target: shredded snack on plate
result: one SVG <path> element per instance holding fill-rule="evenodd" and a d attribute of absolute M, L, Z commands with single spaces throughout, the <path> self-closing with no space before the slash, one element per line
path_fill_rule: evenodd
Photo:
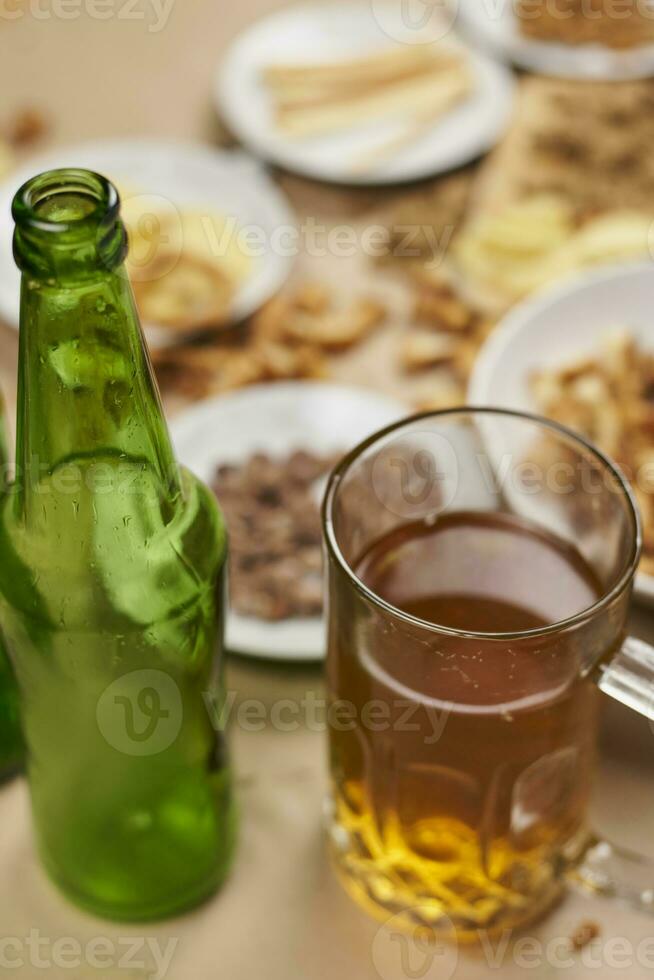
<path fill-rule="evenodd" d="M 540 370 L 533 375 L 531 385 L 538 410 L 545 415 L 583 434 L 617 462 L 631 481 L 642 514 L 644 533 L 644 553 L 640 569 L 649 574 L 654 574 L 654 354 L 641 349 L 627 330 L 621 329 L 607 334 L 598 352 L 555 368 Z"/>

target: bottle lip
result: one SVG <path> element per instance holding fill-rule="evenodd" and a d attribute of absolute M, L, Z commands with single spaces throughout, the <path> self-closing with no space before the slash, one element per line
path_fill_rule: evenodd
<path fill-rule="evenodd" d="M 15 194 L 12 204 L 12 216 L 17 226 L 59 236 L 84 233 L 101 225 L 113 224 L 119 217 L 120 199 L 115 186 L 105 177 L 93 171 L 75 168 L 62 168 L 41 173 L 27 180 Z M 67 203 L 57 211 L 57 207 L 65 198 Z"/>
<path fill-rule="evenodd" d="M 63 168 L 43 172 L 25 182 L 14 195 L 11 212 L 15 222 L 13 241 L 14 258 L 20 270 L 35 279 L 76 281 L 86 279 L 101 270 L 105 272 L 117 268 L 127 253 L 127 238 L 125 228 L 120 219 L 120 199 L 116 188 L 106 177 L 89 170 L 77 168 Z"/>

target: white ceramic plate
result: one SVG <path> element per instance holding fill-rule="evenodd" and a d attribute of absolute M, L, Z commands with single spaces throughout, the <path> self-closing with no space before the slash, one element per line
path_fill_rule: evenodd
<path fill-rule="evenodd" d="M 468 402 L 473 405 L 502 407 L 526 411 L 536 410 L 529 388 L 529 378 L 534 370 L 558 366 L 578 356 L 596 352 L 603 334 L 614 328 L 628 328 L 641 346 L 654 351 L 654 265 L 649 263 L 605 268 L 546 291 L 516 307 L 494 331 L 480 352 L 468 389 Z M 636 595 L 654 606 L 654 577 L 638 573 L 636 580 Z"/>
<path fill-rule="evenodd" d="M 210 482 L 217 463 L 242 463 L 255 452 L 260 450 L 282 458 L 296 449 L 307 449 L 322 454 L 348 450 L 376 431 L 408 414 L 408 408 L 402 403 L 365 389 L 328 383 L 291 382 L 254 386 L 235 393 L 201 402 L 172 421 L 171 432 L 179 460 L 206 482 Z M 278 660 L 318 660 L 324 657 L 324 630 L 321 618 L 287 620 L 276 624 L 230 614 L 227 624 L 227 645 L 230 650 L 243 654 Z"/>
<path fill-rule="evenodd" d="M 223 151 L 199 145 L 130 139 L 95 142 L 59 148 L 33 158 L 18 171 L 13 171 L 0 186 L 0 316 L 13 326 L 18 326 L 19 300 L 19 274 L 12 255 L 13 222 L 11 218 L 11 201 L 16 190 L 30 177 L 52 168 L 71 166 L 95 170 L 139 194 L 157 210 L 163 205 L 194 210 L 205 208 L 227 217 L 233 235 L 246 228 L 256 228 L 260 237 L 252 251 L 249 274 L 237 291 L 233 303 L 233 320 L 237 321 L 251 314 L 282 286 L 290 271 L 292 259 L 273 247 L 280 227 L 295 227 L 294 218 L 284 198 L 259 164 L 241 152 Z M 147 324 L 150 343 L 179 341 L 178 334 Z M 222 248 L 221 241 L 216 240 L 216 249 Z"/>
<path fill-rule="evenodd" d="M 236 136 L 253 151 L 291 171 L 330 182 L 367 185 L 395 183 L 423 178 L 460 166 L 487 151 L 496 142 L 508 124 L 513 101 L 513 77 L 509 71 L 479 53 L 468 52 L 476 77 L 476 91 L 466 102 L 456 107 L 413 143 L 381 166 L 358 173 L 351 165 L 357 154 L 367 152 L 400 134 L 404 125 L 396 122 L 372 122 L 341 133 L 307 139 L 291 140 L 278 131 L 274 123 L 270 99 L 260 77 L 262 67 L 280 61 L 301 62 L 345 59 L 399 44 L 395 29 L 389 30 L 383 1 L 375 0 L 365 4 L 336 2 L 305 4 L 277 13 L 257 23 L 236 39 L 221 63 L 214 88 L 219 111 Z M 409 31 L 408 43 L 417 43 L 416 31 Z"/>
<path fill-rule="evenodd" d="M 627 50 L 612 49 L 598 44 L 572 45 L 531 39 L 523 36 L 511 0 L 459 0 L 459 26 L 474 40 L 492 52 L 524 69 L 550 75 L 573 79 L 624 80 L 654 76 L 654 45 L 650 44 Z"/>

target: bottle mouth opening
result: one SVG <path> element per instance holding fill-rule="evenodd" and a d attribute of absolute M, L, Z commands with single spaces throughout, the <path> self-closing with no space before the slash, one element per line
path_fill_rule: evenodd
<path fill-rule="evenodd" d="M 17 226 L 59 235 L 86 231 L 99 225 L 114 221 L 118 216 L 120 204 L 117 190 L 105 177 L 91 171 L 69 168 L 48 171 L 30 179 L 16 193 L 12 206 L 12 215 Z"/>

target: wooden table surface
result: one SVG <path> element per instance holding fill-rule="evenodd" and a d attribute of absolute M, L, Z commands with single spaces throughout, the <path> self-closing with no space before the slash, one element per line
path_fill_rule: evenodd
<path fill-rule="evenodd" d="M 233 876 L 221 894 L 204 908 L 182 919 L 158 925 L 123 927 L 100 922 L 69 907 L 46 881 L 32 852 L 26 789 L 20 779 L 0 791 L 0 969 L 15 977 L 87 980 L 99 976 L 193 980 L 404 980 L 410 977 L 471 980 L 493 976 L 603 978 L 619 975 L 638 980 L 652 975 L 654 938 L 654 920 L 608 901 L 571 895 L 545 923 L 529 932 L 542 945 L 530 970 L 505 946 L 470 953 L 447 948 L 431 959 L 402 960 L 400 947 L 348 901 L 335 882 L 324 855 L 321 830 L 321 804 L 326 782 L 324 735 L 301 726 L 294 732 L 234 730 L 233 745 L 242 809 L 242 838 Z M 53 144 L 110 136 L 153 136 L 213 142 L 220 136 L 211 101 L 211 81 L 222 51 L 239 29 L 282 4 L 276 0 L 173 0 L 167 21 L 157 30 L 159 3 L 108 0 L 109 20 L 93 19 L 94 0 L 0 0 L 0 124 L 27 104 L 40 107 L 51 120 Z M 594 807 L 601 830 L 654 857 L 654 733 L 646 722 L 612 706 L 606 717 L 601 769 Z M 269 707 L 281 698 L 298 703 L 310 692 L 322 697 L 321 671 L 312 667 L 273 666 L 231 658 L 227 683 L 240 699 L 258 698 Z M 281 182 L 300 212 L 355 217 L 386 198 L 382 192 L 333 190 L 286 176 Z M 561 950 L 581 920 L 591 918 L 601 925 L 602 934 L 591 955 L 570 965 Z M 0 326 L 0 382 L 13 406 L 17 344 L 14 330 Z M 635 609 L 633 631 L 654 641 L 654 616 Z M 104 937 L 113 951 L 102 971 L 86 943 Z M 82 957 L 64 956 L 55 941 L 77 940 L 83 946 Z M 348 264 L 349 279 L 372 274 Z M 172 960 L 157 969 L 152 949 Z M 367 364 L 356 363 L 350 370 L 366 373 Z M 35 955 L 35 933 L 45 943 Z M 130 960 L 128 939 L 135 940 Z"/>

